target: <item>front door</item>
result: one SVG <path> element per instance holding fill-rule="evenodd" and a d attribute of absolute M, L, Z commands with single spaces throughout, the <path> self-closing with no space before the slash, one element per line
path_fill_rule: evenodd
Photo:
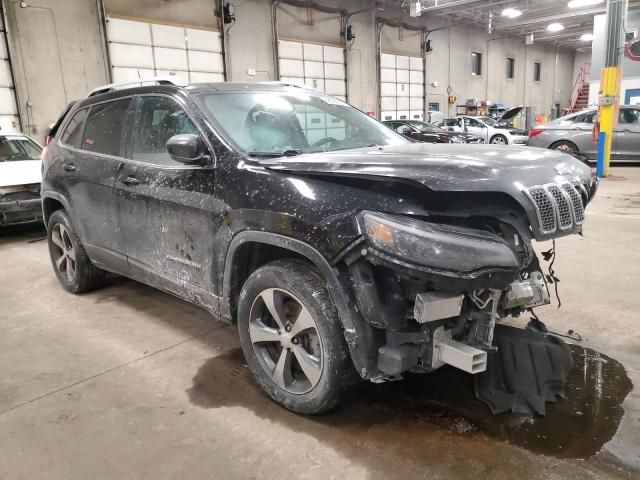
<path fill-rule="evenodd" d="M 213 311 L 217 309 L 217 297 L 212 294 L 212 266 L 215 255 L 213 241 L 219 219 L 215 207 L 214 191 L 215 173 L 213 166 L 189 166 L 172 160 L 165 148 L 168 139 L 177 134 L 201 134 L 194 122 L 179 103 L 170 97 L 157 95 L 143 95 L 136 98 L 135 113 L 127 148 L 127 157 L 116 179 L 120 219 L 123 228 L 130 273 L 136 279 L 184 297 Z"/>
<path fill-rule="evenodd" d="M 614 131 L 612 150 L 612 159 L 616 160 L 633 159 L 638 159 L 640 155 L 640 109 L 633 107 L 621 107 L 619 113 L 619 118 L 618 123 Z"/>
<path fill-rule="evenodd" d="M 485 142 L 488 142 L 488 134 L 487 136 L 488 131 L 487 127 L 481 122 L 473 118 L 464 117 L 466 118 L 464 119 L 467 133 L 475 135 L 485 140 Z"/>

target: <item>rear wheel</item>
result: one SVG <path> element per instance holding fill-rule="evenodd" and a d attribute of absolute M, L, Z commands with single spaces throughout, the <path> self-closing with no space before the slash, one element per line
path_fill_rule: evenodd
<path fill-rule="evenodd" d="M 507 139 L 505 136 L 501 135 L 494 135 L 490 140 L 491 145 L 492 144 L 501 145 L 507 145 L 508 143 Z"/>
<path fill-rule="evenodd" d="M 240 295 L 238 310 L 238 326 L 241 345 L 248 365 L 257 382 L 274 401 L 292 411 L 307 414 L 320 414 L 336 406 L 344 397 L 353 381 L 355 374 L 335 307 L 330 299 L 324 282 L 320 276 L 311 266 L 293 261 L 276 261 L 258 269 L 247 280 Z"/>
<path fill-rule="evenodd" d="M 50 217 L 47 228 L 47 237 L 50 256 L 55 273 L 63 288 L 72 293 L 84 293 L 98 288 L 104 284 L 104 272 L 93 265 L 88 257 L 76 232 L 70 221 L 68 214 L 63 210 L 57 210 Z"/>
<path fill-rule="evenodd" d="M 578 153 L 578 149 L 576 145 L 572 142 L 563 140 L 555 143 L 551 145 L 550 149 L 563 151 L 563 152 L 567 153 L 572 154 Z"/>

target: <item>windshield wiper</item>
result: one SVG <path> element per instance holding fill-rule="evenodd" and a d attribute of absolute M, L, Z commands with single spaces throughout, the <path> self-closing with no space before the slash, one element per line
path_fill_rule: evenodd
<path fill-rule="evenodd" d="M 301 149 L 288 149 L 281 152 L 266 152 L 252 151 L 248 153 L 250 156 L 257 157 L 266 157 L 270 158 L 281 157 L 289 157 L 299 155 L 303 153 Z"/>

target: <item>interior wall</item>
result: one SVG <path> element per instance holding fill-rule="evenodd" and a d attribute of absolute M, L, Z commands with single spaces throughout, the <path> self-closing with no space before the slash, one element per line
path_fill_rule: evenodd
<path fill-rule="evenodd" d="M 24 131 L 41 142 L 50 124 L 54 122 L 69 102 L 86 96 L 95 86 L 107 83 L 107 68 L 96 2 L 73 0 L 32 0 L 28 2 L 4 2 L 7 14 L 7 31 L 18 100 L 18 107 Z"/>
<path fill-rule="evenodd" d="M 218 4 L 213 0 L 181 0 L 177 2 L 161 2 L 157 0 L 104 0 L 104 4 L 107 15 L 126 18 L 144 20 L 156 23 L 162 23 L 195 26 L 206 28 L 218 27 L 218 20 L 215 13 Z"/>

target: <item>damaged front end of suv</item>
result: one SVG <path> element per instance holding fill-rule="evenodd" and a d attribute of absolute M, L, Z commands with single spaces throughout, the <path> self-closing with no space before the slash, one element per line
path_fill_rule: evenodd
<path fill-rule="evenodd" d="M 404 373 L 427 373 L 447 364 L 476 375 L 476 394 L 496 413 L 504 411 L 545 414 L 544 403 L 563 395 L 564 382 L 571 364 L 567 346 L 558 339 L 538 332 L 501 326 L 500 322 L 508 317 L 518 317 L 536 307 L 550 303 L 547 268 L 539 260 L 531 243 L 582 232 L 586 206 L 595 193 L 598 182 L 589 169 L 566 156 L 554 154 L 554 158 L 543 158 L 540 165 L 495 169 L 493 176 L 482 177 L 482 185 L 465 177 L 478 178 L 478 171 L 471 173 L 464 169 L 456 175 L 434 181 L 434 169 L 426 174 L 403 174 L 404 179 L 421 182 L 425 188 L 412 195 L 410 186 L 404 185 L 404 202 L 411 206 L 396 211 L 360 210 L 355 217 L 358 237 L 334 259 L 334 265 L 347 269 L 348 287 L 353 291 L 354 307 L 372 330 L 369 353 L 375 359 L 360 376 L 376 382 L 400 379 Z M 348 330 L 346 336 L 353 350 L 363 349 L 364 338 L 352 339 Z"/>

